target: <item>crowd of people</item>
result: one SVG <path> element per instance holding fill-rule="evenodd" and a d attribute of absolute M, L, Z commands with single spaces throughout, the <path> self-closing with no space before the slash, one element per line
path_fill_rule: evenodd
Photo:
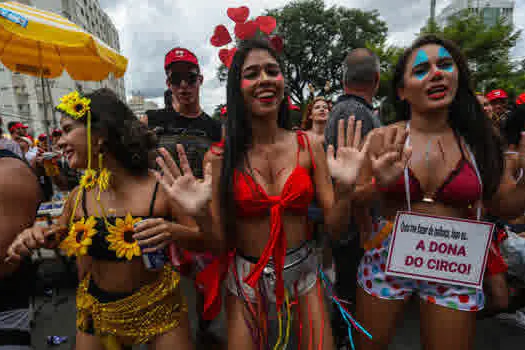
<path fill-rule="evenodd" d="M 33 139 L 22 122 L 7 125 L 11 137 L 0 139 L 0 171 L 5 179 L 0 185 L 0 296 L 0 349 L 31 348 L 26 274 L 34 249 L 58 249 L 76 260 L 78 272 L 76 350 L 125 349 L 144 343 L 154 349 L 193 349 L 186 299 L 180 287 L 181 275 L 194 281 L 197 296 L 197 343 L 206 341 L 232 349 L 286 348 L 307 349 L 349 349 L 355 342 L 358 349 L 388 349 L 408 300 L 418 295 L 421 312 L 421 339 L 424 349 L 473 349 L 477 315 L 506 312 L 523 298 L 510 281 L 512 276 L 524 285 L 525 276 L 515 276 L 506 255 L 525 234 L 525 94 L 518 97 L 515 106 L 501 88 L 482 95 L 471 90 L 468 65 L 458 46 L 429 34 L 416 40 L 400 57 L 390 86 L 396 108 L 394 121 L 384 126 L 373 105 L 380 83 L 380 61 L 370 49 L 358 48 L 349 52 L 342 63 L 343 94 L 335 102 L 318 95 L 309 102 L 300 126 L 291 125 L 287 84 L 279 56 L 268 40 L 249 39 L 239 43 L 228 72 L 225 120 L 214 120 L 201 109 L 200 94 L 203 78 L 197 57 L 189 49 L 176 47 L 165 55 L 166 106 L 139 119 L 109 88 L 85 94 L 74 92 L 63 97 L 57 109 L 61 114 L 60 129 Z M 487 254 L 484 288 L 444 280 L 391 275 L 387 270 L 396 219 L 403 212 L 436 218 L 445 226 L 452 220 L 495 224 Z M 47 228 L 34 224 L 38 204 L 64 191 L 68 193 L 59 221 Z M 226 314 L 227 343 L 210 329 L 222 309 Z M 512 250 L 525 259 L 525 251 Z"/>

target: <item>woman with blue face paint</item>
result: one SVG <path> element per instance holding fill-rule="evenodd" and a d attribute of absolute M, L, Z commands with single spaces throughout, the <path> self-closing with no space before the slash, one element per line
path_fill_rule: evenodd
<path fill-rule="evenodd" d="M 375 223 L 364 244 L 365 252 L 358 271 L 357 316 L 374 338 L 359 337 L 359 349 L 374 350 L 388 348 L 407 301 L 413 296 L 419 295 L 421 315 L 421 341 L 424 349 L 473 349 L 477 312 L 484 307 L 484 296 L 481 290 L 458 285 L 453 282 L 449 284 L 390 276 L 385 273 L 394 221 L 398 212 L 407 211 L 414 215 L 428 215 L 448 220 L 463 219 L 480 220 L 482 207 L 487 207 L 503 216 L 519 215 L 517 208 L 525 209 L 525 187 L 504 176 L 503 147 L 470 87 L 468 64 L 460 51 L 453 43 L 431 36 L 423 36 L 407 49 L 397 64 L 393 81 L 393 91 L 397 109 L 397 121 L 391 125 L 378 129 L 371 133 L 371 170 L 375 177 L 369 180 L 375 185 L 377 197 L 381 202 L 382 219 Z M 379 162 L 374 158 L 392 150 L 391 141 L 401 138 L 408 132 L 405 146 L 397 150 L 399 157 L 390 159 L 390 168 L 379 172 L 375 170 Z M 519 167 L 525 167 L 525 143 L 522 137 Z M 411 155 L 407 163 L 407 155 Z"/>

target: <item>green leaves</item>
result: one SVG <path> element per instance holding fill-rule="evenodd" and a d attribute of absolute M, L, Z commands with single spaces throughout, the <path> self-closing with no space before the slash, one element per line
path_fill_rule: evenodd
<path fill-rule="evenodd" d="M 267 11 L 267 15 L 274 16 L 277 20 L 277 33 L 282 36 L 285 42 L 283 56 L 284 65 L 292 99 L 297 104 L 304 105 L 309 94 L 307 87 L 309 83 L 313 84 L 317 94 L 322 92 L 327 80 L 331 82 L 332 90 L 341 90 L 341 64 L 347 53 L 354 48 L 363 47 L 368 43 L 375 45 L 382 43 L 386 40 L 387 28 L 386 23 L 380 19 L 378 11 L 365 11 L 335 6 L 327 8 L 323 0 L 304 0 L 302 1 L 293 1 L 281 8 Z"/>
<path fill-rule="evenodd" d="M 489 26 L 484 23 L 483 17 L 473 12 L 466 10 L 451 18 L 447 26 L 443 28 L 429 22 L 421 31 L 421 34 L 434 33 L 452 41 L 459 45 L 468 60 L 472 73 L 472 83 L 477 91 L 486 92 L 496 88 L 502 88 L 512 95 L 525 89 L 525 67 L 517 62 L 513 62 L 510 57 L 510 51 L 516 45 L 521 33 L 500 20 L 494 26 Z"/>

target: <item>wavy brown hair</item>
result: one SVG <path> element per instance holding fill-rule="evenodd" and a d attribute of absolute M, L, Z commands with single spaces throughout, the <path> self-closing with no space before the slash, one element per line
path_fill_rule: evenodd
<path fill-rule="evenodd" d="M 123 167 L 131 173 L 135 175 L 145 175 L 153 165 L 155 154 L 155 149 L 157 142 L 155 135 L 142 123 L 138 119 L 128 105 L 119 99 L 117 95 L 111 90 L 107 88 L 102 88 L 85 95 L 85 96 L 91 100 L 90 106 L 91 114 L 91 126 L 93 133 L 102 137 L 104 141 L 102 148 L 103 151 L 111 154 L 119 163 Z M 87 118 L 80 119 L 85 125 Z"/>
<path fill-rule="evenodd" d="M 312 115 L 313 109 L 313 108 L 317 102 L 321 101 L 325 102 L 327 106 L 329 111 L 330 111 L 330 106 L 328 100 L 327 100 L 322 96 L 318 96 L 313 99 L 313 101 L 308 104 L 307 108 L 302 120 L 301 125 L 302 130 L 306 131 L 311 129 L 313 126 L 313 120 L 309 117 Z"/>

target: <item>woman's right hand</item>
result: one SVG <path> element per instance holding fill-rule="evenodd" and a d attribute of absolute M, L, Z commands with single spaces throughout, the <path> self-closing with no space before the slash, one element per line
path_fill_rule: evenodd
<path fill-rule="evenodd" d="M 42 248 L 53 249 L 57 247 L 60 242 L 60 231 L 64 229 L 56 227 L 51 229 L 47 228 L 43 228 L 36 225 L 25 230 L 17 236 L 8 249 L 6 261 L 11 261 L 15 262 L 19 261 L 24 257 L 31 255 L 34 249 Z"/>
<path fill-rule="evenodd" d="M 373 139 L 369 142 L 373 143 L 372 149 L 376 148 L 376 152 L 371 152 L 370 156 L 373 173 L 378 185 L 382 187 L 386 187 L 397 181 L 402 174 L 411 156 L 412 152 L 411 147 L 405 147 L 405 143 L 408 136 L 408 131 L 399 129 L 395 127 L 390 127 L 370 135 Z"/>
<path fill-rule="evenodd" d="M 178 144 L 177 149 L 180 161 L 180 168 L 166 149 L 162 148 L 158 150 L 162 157 L 157 157 L 157 163 L 162 170 L 162 173 L 156 173 L 157 179 L 168 195 L 170 199 L 190 216 L 196 216 L 201 214 L 207 206 L 212 197 L 212 185 L 211 164 L 207 163 L 204 168 L 204 179 L 200 180 L 194 177 L 182 145 Z"/>

